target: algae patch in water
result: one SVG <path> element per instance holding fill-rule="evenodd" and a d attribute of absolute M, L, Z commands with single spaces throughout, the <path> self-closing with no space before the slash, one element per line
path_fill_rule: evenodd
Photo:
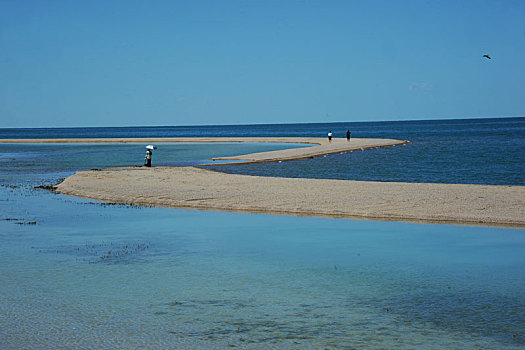
<path fill-rule="evenodd" d="M 89 263 L 109 263 L 113 264 L 122 263 L 130 263 L 138 260 L 138 258 L 143 256 L 143 253 L 149 249 L 150 245 L 149 243 L 140 241 L 142 242 L 123 242 L 117 243 L 113 242 L 105 243 L 87 243 L 81 246 L 69 246 L 47 247 L 31 247 L 38 250 L 39 253 L 56 254 L 62 254 L 75 256 Z"/>

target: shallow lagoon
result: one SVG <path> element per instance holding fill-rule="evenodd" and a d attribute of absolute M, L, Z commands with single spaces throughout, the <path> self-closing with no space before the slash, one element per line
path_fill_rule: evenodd
<path fill-rule="evenodd" d="M 59 195 L 32 187 L 68 174 L 79 157 L 71 157 L 73 162 L 61 169 L 33 170 L 9 175 L 0 188 L 0 348 L 223 348 L 231 345 L 246 348 L 393 348 L 523 348 L 525 344 L 525 230 L 278 216 L 111 205 Z M 34 156 L 31 164 L 38 165 L 46 157 Z"/>

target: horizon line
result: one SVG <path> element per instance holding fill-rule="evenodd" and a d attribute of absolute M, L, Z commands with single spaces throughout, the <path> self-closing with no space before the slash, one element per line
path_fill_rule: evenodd
<path fill-rule="evenodd" d="M 263 123 L 229 124 L 193 124 L 183 125 L 185 124 L 177 125 L 135 125 L 113 126 L 52 126 L 46 127 L 42 126 L 32 127 L 0 127 L 0 130 L 4 129 L 62 129 L 85 128 L 133 128 L 146 127 L 150 128 L 157 127 L 202 127 L 207 126 L 216 127 L 239 126 L 250 126 L 273 125 L 293 125 L 316 124 L 332 124 L 347 123 L 351 124 L 362 123 L 374 123 L 397 122 L 437 121 L 469 120 L 492 119 L 510 119 L 525 118 L 525 115 L 516 115 L 512 116 L 467 117 L 464 118 L 452 117 L 437 118 L 435 119 L 413 119 L 391 120 L 358 121 L 338 121 L 316 122 L 308 122 L 302 123 L 298 122 L 278 123 Z"/>

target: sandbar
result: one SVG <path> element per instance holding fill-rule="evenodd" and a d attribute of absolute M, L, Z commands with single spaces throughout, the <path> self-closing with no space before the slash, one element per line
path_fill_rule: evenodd
<path fill-rule="evenodd" d="M 280 143 L 303 144 L 311 145 L 311 147 L 292 148 L 276 151 L 256 153 L 229 157 L 221 157 L 213 158 L 212 161 L 222 161 L 214 164 L 226 164 L 228 159 L 237 163 L 250 163 L 283 161 L 287 160 L 311 158 L 331 154 L 382 147 L 402 145 L 410 142 L 405 140 L 385 139 L 363 138 L 352 138 L 350 142 L 345 139 L 335 138 L 330 141 L 326 138 L 300 137 L 181 137 L 177 138 L 80 138 L 58 139 L 0 139 L 0 143 L 22 144 L 27 143 L 43 143 L 47 144 L 74 143 L 141 143 L 145 144 L 150 143 L 156 144 L 163 143 Z"/>
<path fill-rule="evenodd" d="M 80 171 L 64 180 L 55 190 L 59 193 L 108 202 L 136 205 L 228 211 L 360 219 L 493 226 L 525 227 L 525 186 L 502 186 L 449 184 L 378 182 L 318 179 L 265 177 L 228 174 L 196 167 L 161 167 L 155 168 L 135 167 Z"/>
<path fill-rule="evenodd" d="M 266 177 L 228 174 L 196 167 L 126 167 L 98 170 L 79 171 L 54 187 L 58 193 L 108 202 L 133 205 L 196 209 L 341 218 L 472 225 L 525 228 L 525 186 L 505 186 L 454 184 L 409 183 Z M 380 147 L 403 145 L 409 141 L 386 139 L 368 139 L 352 138 L 351 143 L 344 139 L 334 139 L 330 142 L 323 138 L 276 137 L 268 138 L 257 137 L 249 138 L 224 137 L 220 138 L 199 137 L 195 138 L 139 138 L 83 139 L 3 139 L 0 143 L 181 143 L 244 142 L 259 143 L 263 142 L 309 144 L 313 146 L 213 159 L 209 164 L 220 164 L 225 161 L 246 162 L 263 162 L 310 158 L 330 154 Z M 221 159 L 221 163 L 212 161 Z"/>

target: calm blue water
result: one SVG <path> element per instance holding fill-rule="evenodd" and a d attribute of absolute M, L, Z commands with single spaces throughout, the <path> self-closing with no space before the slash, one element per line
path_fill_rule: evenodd
<path fill-rule="evenodd" d="M 17 184 L 29 181 L 35 184 L 43 182 L 48 185 L 57 183 L 61 178 L 71 175 L 76 171 L 97 168 L 121 166 L 142 166 L 144 162 L 145 144 L 0 144 L 0 183 Z M 164 144 L 160 143 L 153 153 L 153 166 L 191 166 L 203 163 L 208 163 L 212 157 L 227 156 L 233 156 L 241 154 L 275 150 L 293 147 L 305 147 L 304 145 L 286 144 L 243 144 L 242 148 L 235 144 Z"/>
<path fill-rule="evenodd" d="M 487 119 L 414 121 L 351 123 L 289 124 L 226 126 L 164 127 L 30 129 L 0 129 L 0 138 L 59 138 L 92 137 L 157 137 L 242 136 L 296 136 L 325 137 L 328 130 L 332 130 L 335 137 L 344 137 L 347 129 L 351 129 L 353 137 L 392 138 L 413 141 L 406 146 L 354 152 L 312 159 L 287 162 L 228 166 L 216 168 L 224 172 L 284 177 L 332 178 L 338 179 L 413 182 L 461 183 L 507 185 L 525 185 L 525 118 L 493 118 Z"/>
<path fill-rule="evenodd" d="M 483 184 L 500 185 L 525 185 L 525 118 L 510 118 L 508 119 L 488 119 L 466 120 L 367 123 L 348 126 L 355 137 L 393 138 L 412 141 L 413 143 L 401 146 L 362 151 L 357 151 L 318 158 L 276 163 L 252 164 L 216 167 L 223 172 L 265 176 L 322 178 L 356 180 L 409 182 Z M 319 126 L 326 130 L 339 130 L 337 137 L 344 137 L 345 124 Z"/>
<path fill-rule="evenodd" d="M 152 349 L 189 348 L 222 349 L 228 347 L 251 348 L 402 348 L 523 349 L 525 343 L 525 230 L 512 229 L 379 222 L 133 207 L 100 203 L 51 193 L 34 187 L 43 184 L 53 184 L 78 169 L 123 165 L 142 165 L 143 145 L 106 145 L 0 145 L 0 348 L 48 349 L 63 348 L 148 348 Z M 153 158 L 157 165 L 193 165 L 217 155 L 232 155 L 278 148 L 285 145 L 211 145 L 160 145 Z"/>

